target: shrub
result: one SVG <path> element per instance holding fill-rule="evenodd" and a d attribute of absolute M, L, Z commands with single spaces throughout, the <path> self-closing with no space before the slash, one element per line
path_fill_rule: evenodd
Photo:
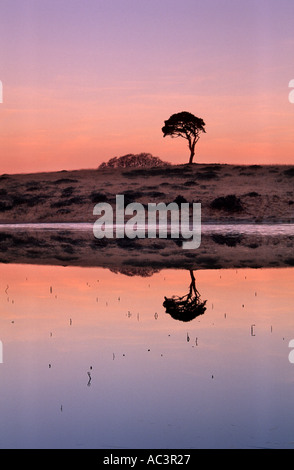
<path fill-rule="evenodd" d="M 213 209 L 223 210 L 229 212 L 239 212 L 243 210 L 243 207 L 240 198 L 239 198 L 234 195 L 230 195 L 226 196 L 222 196 L 215 199 L 214 199 L 210 205 Z"/>
<path fill-rule="evenodd" d="M 284 171 L 284 175 L 290 177 L 294 177 L 294 167 L 292 167 Z"/>
<path fill-rule="evenodd" d="M 182 195 L 178 195 L 174 200 L 174 202 L 178 204 L 178 205 L 182 203 L 186 203 L 188 202 Z"/>
<path fill-rule="evenodd" d="M 119 157 L 115 157 L 111 158 L 108 162 L 102 163 L 99 167 L 99 169 L 110 168 L 119 168 L 142 167 L 151 167 L 166 166 L 170 164 L 163 161 L 157 157 L 155 157 L 148 153 L 141 153 L 139 154 L 129 154 Z"/>
<path fill-rule="evenodd" d="M 108 198 L 107 197 L 104 193 L 97 192 L 93 190 L 90 196 L 92 203 L 94 203 L 107 202 Z"/>

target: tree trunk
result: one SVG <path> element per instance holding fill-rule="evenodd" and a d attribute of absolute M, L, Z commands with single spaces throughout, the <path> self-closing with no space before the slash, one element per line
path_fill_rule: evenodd
<path fill-rule="evenodd" d="M 193 162 L 193 160 L 195 153 L 194 147 L 193 147 L 189 150 L 191 151 L 189 160 L 189 164 L 192 164 Z"/>
<path fill-rule="evenodd" d="M 189 141 L 190 156 L 189 160 L 189 164 L 192 164 L 193 163 L 193 159 L 195 154 L 195 146 L 196 142 L 193 142 Z"/>
<path fill-rule="evenodd" d="M 197 290 L 196 286 L 196 282 L 193 270 L 189 270 L 190 272 L 191 281 L 190 285 L 190 289 L 189 294 L 190 292 L 190 297 L 192 296 L 192 292 L 193 290 L 196 297 L 199 296 L 199 292 Z"/>

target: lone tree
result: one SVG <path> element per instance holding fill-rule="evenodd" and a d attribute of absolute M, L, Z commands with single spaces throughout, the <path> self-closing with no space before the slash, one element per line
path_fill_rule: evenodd
<path fill-rule="evenodd" d="M 173 319 L 185 322 L 188 322 L 205 313 L 206 309 L 206 300 L 202 301 L 199 293 L 196 287 L 196 282 L 193 270 L 190 270 L 191 284 L 190 282 L 189 293 L 183 296 L 173 296 L 170 298 L 165 297 L 163 304 L 166 310 L 166 313 L 170 314 Z"/>
<path fill-rule="evenodd" d="M 205 123 L 202 118 L 199 118 L 188 112 L 183 111 L 179 113 L 174 114 L 166 121 L 162 131 L 165 137 L 169 135 L 173 138 L 182 137 L 188 140 L 188 142 L 190 153 L 189 164 L 193 163 L 193 158 L 195 154 L 195 146 L 198 141 L 200 137 L 201 132 L 206 132 L 204 127 Z"/>

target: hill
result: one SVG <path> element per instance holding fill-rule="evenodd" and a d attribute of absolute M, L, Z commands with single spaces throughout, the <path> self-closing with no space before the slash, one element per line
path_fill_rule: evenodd
<path fill-rule="evenodd" d="M 212 223 L 246 222 L 253 223 L 294 223 L 294 166 L 258 165 L 251 166 L 216 164 L 194 164 L 192 165 L 177 165 L 123 168 L 108 168 L 42 173 L 5 175 L 0 176 L 0 224 L 15 223 L 78 222 L 93 222 L 97 219 L 93 214 L 93 206 L 99 202 L 108 202 L 115 205 L 115 195 L 125 194 L 125 204 L 132 202 L 140 202 L 144 204 L 151 202 L 200 202 L 202 206 L 202 223 Z"/>

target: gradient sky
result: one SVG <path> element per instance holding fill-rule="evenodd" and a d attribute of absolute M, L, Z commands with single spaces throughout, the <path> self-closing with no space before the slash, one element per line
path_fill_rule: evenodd
<path fill-rule="evenodd" d="M 206 163 L 294 163 L 294 105 L 289 102 L 289 83 L 294 77 L 294 0 L 288 0 L 89 0 L 0 0 L 0 79 L 3 85 L 3 102 L 0 106 L 0 125 L 1 173 L 28 172 L 86 168 L 96 168 L 102 161 L 129 153 L 149 152 L 172 163 L 187 163 L 189 154 L 187 143 L 184 139 L 163 138 L 161 127 L 171 114 L 185 110 L 203 118 L 206 123 L 207 134 L 202 135 L 196 149 L 195 161 Z"/>

